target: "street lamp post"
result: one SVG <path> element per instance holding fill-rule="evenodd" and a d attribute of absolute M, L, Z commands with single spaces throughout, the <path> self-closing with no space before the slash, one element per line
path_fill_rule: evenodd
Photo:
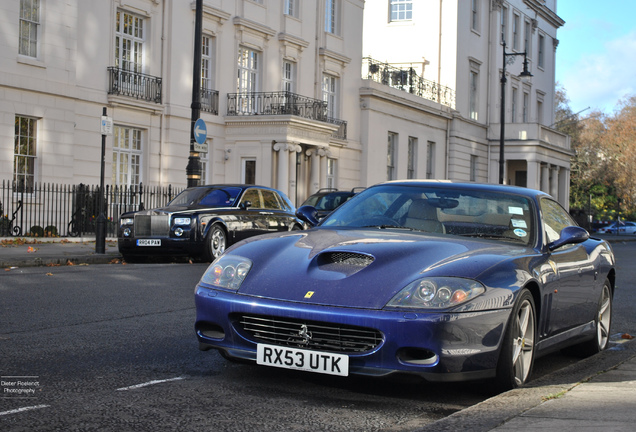
<path fill-rule="evenodd" d="M 193 72 L 192 102 L 191 107 L 191 128 L 189 154 L 188 163 L 186 167 L 187 187 L 199 186 L 201 179 L 201 164 L 199 152 L 195 151 L 195 122 L 200 118 L 201 100 L 201 72 L 202 50 L 202 0 L 196 0 L 195 24 L 194 41 Z"/>
<path fill-rule="evenodd" d="M 507 53 L 505 39 L 503 42 L 503 65 L 500 83 L 501 83 L 501 93 L 500 116 L 500 134 L 499 169 L 499 184 L 504 184 L 504 168 L 505 164 L 504 157 L 505 118 L 505 85 L 507 81 L 506 76 L 507 61 L 514 62 L 515 56 L 523 55 L 524 59 L 523 64 L 523 70 L 519 76 L 524 79 L 528 79 L 533 76 L 528 70 L 527 52 L 525 51 L 521 53 Z M 511 57 L 509 60 L 506 58 Z"/>

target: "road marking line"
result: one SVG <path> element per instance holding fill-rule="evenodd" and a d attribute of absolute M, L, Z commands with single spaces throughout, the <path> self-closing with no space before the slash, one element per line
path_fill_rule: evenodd
<path fill-rule="evenodd" d="M 38 405 L 36 406 L 32 406 L 1 412 L 0 411 L 0 416 L 8 415 L 27 411 L 32 410 L 46 408 L 50 406 L 48 405 Z"/>
<path fill-rule="evenodd" d="M 160 380 L 154 380 L 147 382 L 130 386 L 116 389 L 118 391 L 123 391 L 135 389 L 144 387 L 156 384 L 168 382 L 182 380 L 186 378 L 184 377 L 177 377 L 168 379 Z"/>

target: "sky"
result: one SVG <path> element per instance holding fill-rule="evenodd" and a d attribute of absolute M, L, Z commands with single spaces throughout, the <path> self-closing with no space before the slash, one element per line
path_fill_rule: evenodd
<path fill-rule="evenodd" d="M 570 102 L 570 109 L 575 113 L 585 110 L 580 114 L 584 117 L 597 109 L 609 115 L 620 109 L 619 101 L 629 96 L 636 96 L 636 0 L 557 0 L 557 15 L 565 21 L 565 25 L 557 30 L 558 47 L 556 53 L 556 79 L 565 90 Z"/>

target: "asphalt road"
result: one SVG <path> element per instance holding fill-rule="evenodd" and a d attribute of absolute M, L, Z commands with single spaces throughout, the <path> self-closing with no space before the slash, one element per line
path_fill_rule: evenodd
<path fill-rule="evenodd" d="M 495 395 L 483 384 L 431 384 L 409 376 L 376 379 L 359 377 L 341 378 L 226 362 L 217 352 L 199 352 L 193 330 L 194 315 L 193 296 L 194 286 L 205 268 L 204 264 L 147 264 L 143 265 L 99 265 L 18 269 L 0 273 L 0 374 L 5 381 L 22 380 L 24 393 L 0 395 L 0 430 L 13 431 L 51 430 L 80 431 L 104 430 L 255 431 L 334 431 L 412 431 Z M 614 332 L 636 332 L 634 317 L 636 266 L 631 265 L 636 247 L 635 242 L 614 245 L 619 265 L 619 282 L 614 311 Z M 536 361 L 535 378 L 540 378 L 578 360 L 560 353 Z"/>

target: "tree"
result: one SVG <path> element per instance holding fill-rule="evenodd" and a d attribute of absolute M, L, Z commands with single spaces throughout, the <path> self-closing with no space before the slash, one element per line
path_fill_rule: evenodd
<path fill-rule="evenodd" d="M 571 147 L 574 152 L 571 165 L 570 209 L 590 211 L 599 219 L 615 219 L 618 215 L 617 211 L 620 207 L 622 217 L 633 219 L 636 215 L 636 185 L 633 175 L 636 171 L 636 95 L 620 101 L 619 109 L 610 117 L 599 111 L 594 111 L 588 116 L 583 118 L 571 111 L 565 90 L 557 83 L 555 98 L 556 129 L 571 136 Z"/>

